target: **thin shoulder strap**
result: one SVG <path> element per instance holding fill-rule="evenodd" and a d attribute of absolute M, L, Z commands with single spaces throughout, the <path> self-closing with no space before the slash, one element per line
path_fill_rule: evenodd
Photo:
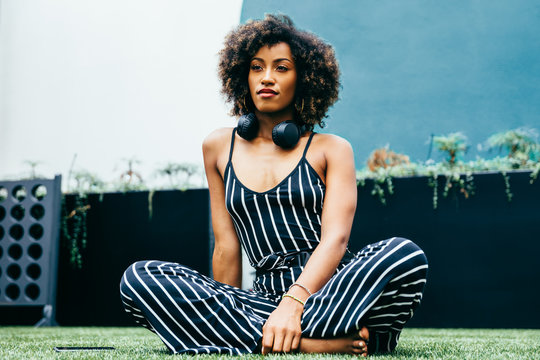
<path fill-rule="evenodd" d="M 306 155 L 311 142 L 313 137 L 315 134 L 315 132 L 312 132 L 307 142 L 304 150 L 302 158 L 303 157 L 304 159 Z"/>
<path fill-rule="evenodd" d="M 231 142 L 230 149 L 229 157 L 228 162 L 229 163 L 231 162 L 233 151 L 235 138 L 236 128 L 234 128 L 232 132 Z"/>

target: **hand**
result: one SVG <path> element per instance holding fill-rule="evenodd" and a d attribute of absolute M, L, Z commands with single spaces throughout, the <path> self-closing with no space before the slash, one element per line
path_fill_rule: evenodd
<path fill-rule="evenodd" d="M 261 351 L 263 355 L 272 352 L 283 352 L 287 353 L 298 349 L 301 338 L 301 318 L 303 310 L 303 305 L 293 299 L 284 297 L 277 308 L 271 314 L 263 327 L 262 347 Z"/>

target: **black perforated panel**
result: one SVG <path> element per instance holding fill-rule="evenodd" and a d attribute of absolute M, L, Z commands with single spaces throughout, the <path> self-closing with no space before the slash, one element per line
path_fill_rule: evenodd
<path fill-rule="evenodd" d="M 58 251 L 59 210 L 61 197 L 60 190 L 60 177 L 58 176 L 53 180 L 35 180 L 0 182 L 0 305 L 39 305 L 54 304 L 56 284 L 56 275 Z"/>

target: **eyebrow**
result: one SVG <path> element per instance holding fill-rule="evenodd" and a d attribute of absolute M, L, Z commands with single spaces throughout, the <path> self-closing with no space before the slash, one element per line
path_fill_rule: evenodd
<path fill-rule="evenodd" d="M 294 63 L 291 59 L 285 58 L 280 58 L 273 60 L 273 63 L 275 63 L 283 61 L 287 61 L 293 63 Z M 265 61 L 261 58 L 254 57 L 251 61 L 257 60 L 258 61 L 264 62 Z"/>

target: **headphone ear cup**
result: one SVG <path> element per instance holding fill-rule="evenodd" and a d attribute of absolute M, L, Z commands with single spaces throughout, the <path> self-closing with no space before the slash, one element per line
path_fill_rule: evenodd
<path fill-rule="evenodd" d="M 280 123 L 273 128 L 272 134 L 272 138 L 275 144 L 283 148 L 291 148 L 295 146 L 299 140 L 301 134 L 298 126 L 291 120 Z"/>
<path fill-rule="evenodd" d="M 259 124 L 255 114 L 251 113 L 250 114 L 241 116 L 238 121 L 237 127 L 237 131 L 238 135 L 247 140 L 250 140 L 254 138 L 258 132 Z"/>

